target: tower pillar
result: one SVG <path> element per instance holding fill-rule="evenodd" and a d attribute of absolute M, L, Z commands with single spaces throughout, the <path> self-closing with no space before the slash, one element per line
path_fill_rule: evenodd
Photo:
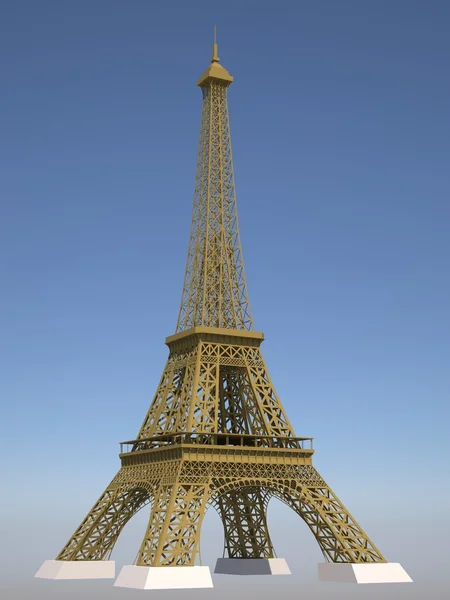
<path fill-rule="evenodd" d="M 114 584 L 115 587 L 121 587 L 139 589 L 177 589 L 210 588 L 214 587 L 208 566 L 192 566 L 150 567 L 131 565 L 123 567 L 119 575 Z"/>
<path fill-rule="evenodd" d="M 398 563 L 319 563 L 318 568 L 319 581 L 365 584 L 386 583 L 405 583 L 412 582 L 412 580 L 402 566 Z"/>
<path fill-rule="evenodd" d="M 216 564 L 214 573 L 218 574 L 235 575 L 290 575 L 291 572 L 284 558 L 218 558 Z"/>
<path fill-rule="evenodd" d="M 115 579 L 115 561 L 95 560 L 68 561 L 66 560 L 46 560 L 39 569 L 35 575 L 36 578 L 49 579 Z"/>

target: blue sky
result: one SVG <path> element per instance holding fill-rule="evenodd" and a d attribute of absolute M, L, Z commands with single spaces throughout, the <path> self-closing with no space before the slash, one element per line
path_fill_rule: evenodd
<path fill-rule="evenodd" d="M 72 515 L 55 554 L 117 470 L 119 442 L 135 437 L 155 390 L 168 353 L 163 339 L 175 331 L 188 242 L 202 95 L 195 83 L 210 61 L 213 24 L 217 25 L 220 61 L 236 79 L 228 92 L 240 228 L 255 328 L 266 333 L 263 351 L 272 379 L 298 436 L 315 436 L 316 467 L 357 517 L 379 512 L 406 521 L 419 513 L 418 477 L 448 490 L 448 434 L 450 367 L 450 235 L 449 3 L 442 1 L 228 2 L 218 7 L 210 2 L 76 1 L 2 2 L 0 49 L 2 64 L 0 107 L 0 327 L 2 442 L 11 451 L 4 469 L 18 493 L 10 512 L 13 521 L 28 502 L 26 488 L 33 484 L 36 510 L 47 520 L 58 510 Z"/>

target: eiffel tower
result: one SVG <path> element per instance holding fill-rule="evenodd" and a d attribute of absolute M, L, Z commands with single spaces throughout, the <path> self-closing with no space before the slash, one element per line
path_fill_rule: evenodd
<path fill-rule="evenodd" d="M 276 558 L 266 519 L 268 501 L 274 497 L 291 507 L 308 525 L 326 560 L 319 564 L 319 579 L 367 583 L 412 581 L 398 563 L 389 563 L 312 465 L 312 438 L 297 437 L 275 390 L 260 349 L 264 336 L 253 328 L 238 226 L 227 99 L 228 88 L 234 79 L 219 62 L 215 33 L 211 63 L 197 83 L 202 93 L 201 126 L 191 229 L 180 310 L 175 333 L 166 339 L 169 356 L 154 397 L 136 439 L 121 444 L 121 468 L 55 559 L 44 562 L 35 577 L 52 579 L 115 578 L 114 562 L 108 559 L 125 524 L 145 505 L 151 504 L 149 522 L 134 564 L 123 567 L 114 585 L 141 589 L 213 587 L 209 567 L 196 564 L 202 521 L 208 507 L 214 506 L 223 522 L 226 557 L 218 559 L 214 572 L 225 574 L 290 574 L 285 559 Z"/>

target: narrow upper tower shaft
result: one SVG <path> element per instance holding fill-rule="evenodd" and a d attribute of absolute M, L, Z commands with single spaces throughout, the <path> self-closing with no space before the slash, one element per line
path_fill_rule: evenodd
<path fill-rule="evenodd" d="M 198 326 L 251 330 L 253 326 L 248 297 L 238 226 L 227 99 L 227 90 L 234 79 L 219 62 L 217 42 L 214 35 L 213 53 L 210 65 L 197 82 L 202 91 L 203 99 L 193 212 L 187 262 L 180 309 L 176 331 L 180 332 Z"/>

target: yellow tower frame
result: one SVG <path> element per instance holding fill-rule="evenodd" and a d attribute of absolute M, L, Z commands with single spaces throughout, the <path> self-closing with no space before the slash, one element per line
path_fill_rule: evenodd
<path fill-rule="evenodd" d="M 65 562 L 108 561 L 118 536 L 129 519 L 147 503 L 151 503 L 150 518 L 134 567 L 167 568 L 194 566 L 199 547 L 201 524 L 208 506 L 215 506 L 223 523 L 226 553 L 229 559 L 274 559 L 274 552 L 266 519 L 267 502 L 274 496 L 291 507 L 308 525 L 327 562 L 356 565 L 382 563 L 387 561 L 312 465 L 312 438 L 297 437 L 276 393 L 260 349 L 264 334 L 253 330 L 238 226 L 227 97 L 233 78 L 219 61 L 215 35 L 211 63 L 197 82 L 203 96 L 199 145 L 191 230 L 181 303 L 175 334 L 166 339 L 169 356 L 155 395 L 136 439 L 121 444 L 121 468 L 54 561 L 59 566 Z M 117 581 L 118 586 L 153 587 L 147 583 L 143 585 Z"/>

